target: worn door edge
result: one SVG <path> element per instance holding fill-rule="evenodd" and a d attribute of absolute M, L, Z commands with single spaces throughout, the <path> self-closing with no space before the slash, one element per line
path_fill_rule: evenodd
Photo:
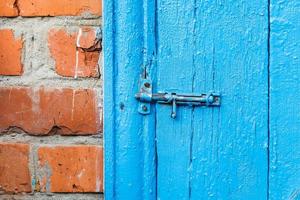
<path fill-rule="evenodd" d="M 113 92 L 114 82 L 113 76 L 114 70 L 113 71 L 114 55 L 114 35 L 113 37 L 114 27 L 113 21 L 114 15 L 114 1 L 108 0 L 104 0 L 102 14 L 103 12 L 103 76 L 103 92 L 104 98 L 103 102 L 104 106 L 103 111 L 103 119 L 104 129 L 103 127 L 104 139 L 103 143 L 104 145 L 104 184 L 104 195 L 105 199 L 114 199 L 114 183 L 115 175 L 114 168 L 115 163 L 114 142 L 114 107 L 114 96 Z"/>
<path fill-rule="evenodd" d="M 137 113 L 138 101 L 135 106 L 136 113 L 132 122 L 138 131 L 135 133 L 125 133 L 128 134 L 133 134 L 130 139 L 136 141 L 132 142 L 139 146 L 130 147 L 125 140 L 116 140 L 122 133 L 118 130 L 123 127 L 116 120 L 120 102 L 116 102 L 116 97 L 121 93 L 127 92 L 129 98 L 134 98 L 134 94 L 138 89 L 138 78 L 133 85 L 135 91 L 121 91 L 119 83 L 115 81 L 117 77 L 121 73 L 124 80 L 141 73 L 142 69 L 148 67 L 148 72 L 152 79 L 155 78 L 155 32 L 155 0 L 125 0 L 121 2 L 117 0 L 104 0 L 103 5 L 103 37 L 104 95 L 104 195 L 106 200 L 121 199 L 145 199 L 156 199 L 156 166 L 155 133 L 155 110 L 152 106 L 152 114 L 147 116 L 142 116 Z M 124 56 L 128 58 L 129 54 L 136 54 L 136 49 L 140 49 L 138 60 L 142 64 L 134 66 L 134 73 L 125 74 L 120 71 L 124 69 L 117 68 L 117 64 L 123 63 L 123 60 L 117 60 Z M 126 26 L 133 26 L 140 23 L 139 29 L 134 32 L 143 34 L 141 42 L 135 40 L 133 44 L 127 42 L 129 37 L 132 37 L 132 33 L 128 33 L 116 35 L 117 30 L 119 25 L 126 22 L 130 17 L 130 24 Z M 124 160 L 124 158 L 133 162 L 130 166 L 127 161 L 125 167 L 132 167 L 128 172 L 124 171 L 124 166 L 121 172 L 118 164 L 120 159 Z M 123 177 L 118 174 L 135 172 L 140 174 L 139 180 L 135 179 L 130 179 L 130 174 Z M 128 54 L 121 52 L 122 56 L 117 55 L 116 49 L 115 45 L 128 47 L 124 51 Z M 127 149 L 138 148 L 143 153 L 137 154 L 133 154 Z M 120 13 L 126 13 L 124 18 L 119 16 Z M 116 44 L 116 40 L 120 41 L 125 44 Z M 122 156 L 120 156 L 120 149 L 122 149 Z M 136 9 L 137 6 L 142 9 Z M 136 157 L 141 154 L 143 156 Z M 134 186 L 130 186 L 133 182 Z M 141 18 L 137 16 L 144 16 Z"/>

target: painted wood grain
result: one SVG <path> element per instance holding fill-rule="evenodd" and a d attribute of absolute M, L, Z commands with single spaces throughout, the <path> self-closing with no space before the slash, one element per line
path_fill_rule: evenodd
<path fill-rule="evenodd" d="M 192 46 L 193 42 L 193 35 L 190 33 L 193 28 L 193 13 L 194 7 L 192 1 L 188 0 L 181 0 L 174 3 L 168 0 L 157 0 L 157 35 L 156 39 L 157 43 L 157 91 L 169 91 L 183 93 L 192 93 L 191 82 L 192 78 L 193 52 Z M 171 119 L 171 106 L 161 105 L 157 104 L 156 115 L 157 161 L 157 199 L 179 199 L 183 200 L 188 199 L 189 193 L 189 170 L 190 156 L 192 108 L 186 108 L 178 107 L 177 119 Z"/>
<path fill-rule="evenodd" d="M 268 1 L 255 0 L 253 1 L 225 1 L 221 2 L 215 1 L 196 1 L 195 10 L 195 24 L 194 33 L 195 37 L 194 50 L 194 92 L 207 91 L 211 90 L 220 91 L 222 95 L 222 104 L 220 108 L 209 109 L 211 108 L 195 109 L 193 118 L 194 122 L 191 167 L 191 199 L 267 199 L 268 159 L 268 64 Z"/>
<path fill-rule="evenodd" d="M 138 85 L 144 61 L 144 57 L 148 57 L 144 53 L 145 48 L 144 44 L 147 39 L 144 38 L 145 31 L 144 20 L 144 10 L 147 6 L 144 1 L 136 0 L 116 1 L 104 1 L 104 99 L 104 135 L 105 157 L 105 199 L 128 199 L 132 200 L 149 199 L 155 199 L 156 178 L 155 175 L 155 155 L 154 138 L 154 125 L 154 115 L 145 117 L 137 113 L 138 103 L 135 98 L 135 94 L 138 90 Z"/>
<path fill-rule="evenodd" d="M 270 188 L 269 186 L 270 199 L 274 200 L 281 199 L 300 199 L 300 96 L 298 95 L 300 88 L 300 1 L 296 0 L 270 0 L 270 6 L 271 10 L 270 15 L 270 65 Z"/>
<path fill-rule="evenodd" d="M 213 90 L 222 92 L 222 103 L 221 108 L 198 108 L 180 107 L 178 117 L 175 121 L 169 117 L 170 107 L 157 105 L 157 137 L 158 171 L 158 199 L 266 199 L 268 190 L 268 94 L 268 1 L 247 2 L 243 1 L 228 2 L 210 1 L 195 1 L 189 0 L 172 3 L 167 0 L 158 0 L 157 9 L 157 36 L 158 52 L 157 63 L 158 90 L 175 90 L 179 92 L 188 92 L 201 93 Z"/>

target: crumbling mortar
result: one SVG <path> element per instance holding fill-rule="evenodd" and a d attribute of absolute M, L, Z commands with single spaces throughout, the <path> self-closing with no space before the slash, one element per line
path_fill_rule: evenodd
<path fill-rule="evenodd" d="M 47 17 L 24 17 L 18 16 L 20 17 L 13 17 L 15 18 L 7 17 L 1 17 L 0 20 L 0 25 L 3 26 L 11 26 L 11 28 L 14 24 L 17 25 L 23 25 L 23 28 L 28 28 L 32 27 L 33 24 L 44 24 L 61 25 L 76 26 L 80 25 L 91 26 L 101 26 L 101 17 L 93 18 L 89 19 L 79 16 L 67 16 Z"/>
<path fill-rule="evenodd" d="M 92 133 L 82 133 L 78 131 L 75 131 L 71 129 L 66 126 L 62 125 L 58 125 L 54 124 L 48 132 L 44 133 L 32 133 L 25 130 L 21 127 L 17 126 L 10 126 L 0 132 L 0 136 L 5 134 L 16 133 L 22 133 L 33 136 L 51 136 L 55 135 L 70 136 L 83 136 L 96 135 L 101 133 L 102 132 Z M 65 135 L 63 130 L 67 130 L 68 131 L 67 135 L 66 133 Z"/>
<path fill-rule="evenodd" d="M 50 136 L 33 136 L 23 133 L 12 132 L 8 134 L 1 134 L 0 138 L 0 142 L 10 142 L 12 141 L 18 143 L 24 143 L 37 144 L 42 145 L 40 144 L 47 145 L 49 144 L 54 145 L 97 145 L 102 146 L 103 140 L 102 142 L 103 136 L 102 134 L 87 136 L 75 136 L 77 137 L 67 136 L 56 135 Z"/>
<path fill-rule="evenodd" d="M 0 76 L 0 83 L 2 86 L 9 87 L 13 86 L 28 87 L 38 87 L 43 86 L 53 88 L 66 88 L 83 89 L 87 89 L 102 88 L 102 83 L 100 79 L 98 78 L 79 78 L 75 79 L 71 77 L 67 77 L 47 78 L 37 79 L 33 80 L 31 76 L 31 78 L 26 76 L 22 77 L 11 76 L 11 77 L 4 76 Z"/>
<path fill-rule="evenodd" d="M 29 161 L 29 167 L 31 176 L 31 180 L 32 192 L 33 193 L 35 192 L 38 182 L 37 176 L 36 172 L 37 174 L 37 168 L 36 164 L 38 160 L 37 153 L 38 146 L 34 144 L 30 144 L 30 148 Z"/>

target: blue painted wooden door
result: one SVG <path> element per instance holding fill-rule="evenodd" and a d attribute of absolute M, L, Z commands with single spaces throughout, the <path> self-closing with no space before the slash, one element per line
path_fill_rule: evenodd
<path fill-rule="evenodd" d="M 170 118 L 170 107 L 163 105 L 156 105 L 157 168 L 157 199 L 267 199 L 267 179 L 268 159 L 267 155 L 268 127 L 268 43 L 268 2 L 259 0 L 251 1 L 202 1 L 184 0 L 174 3 L 164 0 L 157 0 L 157 91 L 174 90 L 179 92 L 198 93 L 213 91 L 219 91 L 222 95 L 222 104 L 220 108 L 178 107 L 178 118 L 174 119 Z"/>
<path fill-rule="evenodd" d="M 104 93 L 105 157 L 105 199 L 150 199 L 172 200 L 233 199 L 248 199 L 252 200 L 269 199 L 299 199 L 300 177 L 300 139 L 299 135 L 300 121 L 300 98 L 297 94 L 300 88 L 300 13 L 300 3 L 296 0 L 267 0 L 237 1 L 169 0 L 113 0 L 104 2 L 104 53 L 105 89 Z M 150 80 L 154 92 L 170 92 L 200 94 L 212 91 L 221 92 L 221 107 L 202 107 L 178 106 L 176 119 L 171 118 L 171 106 L 154 102 L 150 105 L 150 113 L 146 115 L 139 114 L 140 102 L 134 97 L 139 89 L 139 83 L 144 79 Z"/>

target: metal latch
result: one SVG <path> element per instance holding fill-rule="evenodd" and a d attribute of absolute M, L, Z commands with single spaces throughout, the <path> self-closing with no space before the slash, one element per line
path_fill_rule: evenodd
<path fill-rule="evenodd" d="M 162 104 L 171 104 L 172 106 L 171 118 L 176 118 L 176 115 L 177 105 L 200 106 L 215 107 L 220 106 L 221 102 L 221 99 L 220 94 L 214 92 L 210 92 L 206 94 L 201 94 L 197 95 L 193 94 L 179 94 L 171 92 L 166 92 L 152 93 L 152 85 L 150 80 L 146 79 L 141 79 L 140 84 L 140 88 L 139 92 L 135 95 L 136 99 L 140 101 L 139 110 L 138 108 L 139 113 L 143 114 L 144 115 L 150 114 L 150 104 L 156 102 Z"/>

